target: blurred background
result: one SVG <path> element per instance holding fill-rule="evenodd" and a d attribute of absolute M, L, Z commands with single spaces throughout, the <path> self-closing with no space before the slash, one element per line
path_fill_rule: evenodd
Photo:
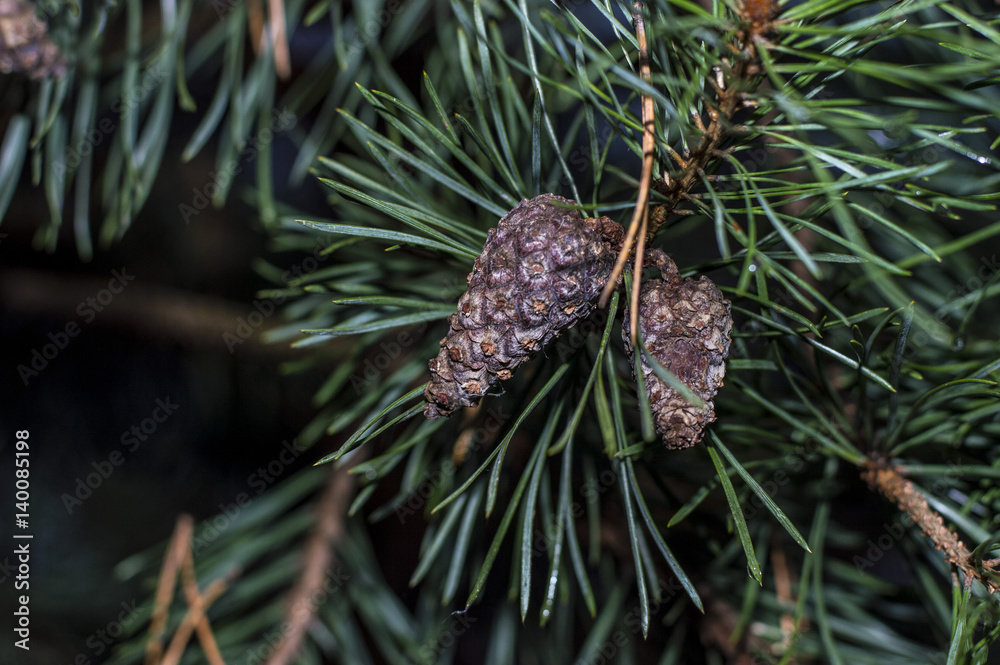
<path fill-rule="evenodd" d="M 273 252 L 251 199 L 256 180 L 255 160 L 243 158 L 225 206 L 203 208 L 186 222 L 179 205 L 192 202 L 218 171 L 213 150 L 204 150 L 185 163 L 181 156 L 216 89 L 215 72 L 207 66 L 187 79 L 199 112 L 177 112 L 157 135 L 166 150 L 146 202 L 121 238 L 82 261 L 70 224 L 60 227 L 55 248 L 44 252 L 37 239 L 48 213 L 44 187 L 33 184 L 31 168 L 24 168 L 0 229 L 0 337 L 3 341 L 0 387 L 0 486 L 13 489 L 14 430 L 31 431 L 31 652 L 14 652 L 8 630 L 16 596 L 8 536 L 14 531 L 12 507 L 0 516 L 5 542 L 0 560 L 4 638 L 0 644 L 0 662 L 52 664 L 105 661 L 110 652 L 108 632 L 124 610 L 148 599 L 151 590 L 115 577 L 114 567 L 131 554 L 152 547 L 163 548 L 180 512 L 190 513 L 197 522 L 219 513 L 242 493 L 256 496 L 263 476 L 278 481 L 315 462 L 317 453 L 278 456 L 316 413 L 310 401 L 322 377 L 308 372 L 289 377 L 280 367 L 307 353 L 264 341 L 278 317 L 265 318 L 244 341 L 240 334 L 260 289 L 271 285 L 252 269 L 261 257 L 289 267 L 303 257 Z M 319 215 L 329 212 L 315 178 L 305 177 L 294 183 L 276 177 L 277 197 Z M 1 75 L 1 134 L 24 99 L 41 85 L 16 74 Z M 327 24 L 297 31 L 290 43 L 293 81 L 331 31 Z M 93 150 L 99 166 L 107 162 L 108 146 L 120 140 L 112 95 L 97 105 L 95 126 L 110 122 L 114 128 Z M 275 173 L 290 173 L 298 151 L 288 132 L 276 131 L 269 158 Z M 220 20 L 210 2 L 195 4 L 192 43 Z M 120 52 L 126 17 L 117 11 L 106 28 L 105 58 Z M 145 35 L 154 42 L 160 18 L 160 2 L 144 2 Z M 120 81 L 113 64 L 99 82 L 110 89 Z M 414 65 L 412 54 L 391 65 L 405 71 Z M 316 117 L 294 118 L 300 132 Z M 243 343 L 227 345 L 225 334 L 234 335 Z M 96 177 L 91 190 L 96 201 L 100 189 Z M 85 20 L 93 15 L 94 6 L 84 6 Z"/>
<path fill-rule="evenodd" d="M 256 292 L 268 284 L 251 270 L 252 261 L 269 253 L 252 208 L 234 199 L 221 210 L 209 208 L 187 226 L 176 212 L 180 196 L 205 182 L 213 163 L 207 158 L 181 164 L 179 153 L 191 130 L 191 117 L 181 113 L 168 135 L 165 162 L 148 202 L 123 240 L 83 263 L 70 237 L 51 254 L 31 248 L 39 215 L 46 215 L 44 200 L 26 172 L 0 231 L 0 333 L 3 343 L 0 455 L 2 486 L 13 487 L 13 430 L 31 431 L 31 532 L 35 534 L 31 573 L 33 649 L 29 663 L 69 663 L 79 653 L 98 656 L 86 639 L 119 615 L 121 603 L 145 599 L 149 591 L 115 582 L 113 567 L 130 554 L 166 540 L 179 513 L 188 511 L 198 520 L 214 515 L 240 492 L 255 492 L 250 476 L 276 458 L 284 441 L 292 442 L 314 413 L 309 401 L 318 384 L 308 374 L 288 377 L 278 371 L 282 362 L 294 360 L 297 353 L 285 344 L 265 344 L 264 332 L 274 324 L 269 318 L 231 352 L 222 335 L 233 333 L 252 311 Z M 298 190 L 279 194 L 303 203 L 322 200 L 313 181 L 307 179 Z M 0 557 L 5 616 L 10 617 L 13 601 L 11 573 Z M 275 142 L 275 169 L 289 170 L 291 159 L 280 136 Z M 44 366 L 33 354 L 62 338 L 67 342 Z M 297 458 L 280 472 L 287 475 L 315 460 L 309 455 Z M 102 305 L 119 273 L 128 285 Z M 4 535 L 13 531 L 11 510 L 3 511 Z M 76 336 L 66 336 L 66 325 L 79 325 Z M 158 402 L 174 405 L 166 413 Z"/>

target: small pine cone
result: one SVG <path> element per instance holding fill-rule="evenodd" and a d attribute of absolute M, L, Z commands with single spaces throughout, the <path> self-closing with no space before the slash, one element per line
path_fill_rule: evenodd
<path fill-rule="evenodd" d="M 729 303 L 714 283 L 704 275 L 698 280 L 682 279 L 674 262 L 659 250 L 653 250 L 648 256 L 660 268 L 662 279 L 654 278 L 643 284 L 640 293 L 638 323 L 643 342 L 651 355 L 704 401 L 706 408 L 696 408 L 659 378 L 645 360 L 641 363 L 644 381 L 658 433 L 668 449 L 681 449 L 693 446 L 701 439 L 705 427 L 716 419 L 712 400 L 723 383 L 725 372 L 725 360 L 729 351 L 732 322 Z M 626 312 L 623 334 L 627 354 L 635 372 L 634 352 L 631 347 L 629 317 Z"/>
<path fill-rule="evenodd" d="M 577 203 L 551 193 L 522 201 L 489 231 L 484 248 L 468 278 L 468 288 L 458 301 L 458 311 L 450 317 L 450 329 L 436 358 L 428 362 L 432 377 L 425 390 L 424 416 L 431 419 L 447 416 L 464 406 L 476 406 L 489 387 L 499 380 L 509 379 L 518 365 L 535 355 L 545 344 L 590 315 L 611 272 L 624 235 L 622 227 L 608 218 L 584 218 L 579 211 L 565 208 Z"/>
<path fill-rule="evenodd" d="M 65 72 L 66 63 L 62 54 L 49 37 L 46 24 L 36 16 L 34 4 L 25 0 L 0 0 L 0 73 L 23 72 L 31 78 L 38 79 L 53 75 L 59 76 Z"/>

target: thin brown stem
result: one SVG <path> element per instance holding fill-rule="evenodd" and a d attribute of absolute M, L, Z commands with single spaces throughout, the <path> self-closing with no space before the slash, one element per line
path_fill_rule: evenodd
<path fill-rule="evenodd" d="M 209 584 L 204 593 L 197 595 L 187 611 L 176 631 L 167 651 L 158 665 L 177 665 L 182 657 L 187 644 L 196 627 L 204 620 L 204 613 L 207 609 L 228 587 L 228 579 L 220 578 Z"/>
<path fill-rule="evenodd" d="M 284 638 L 267 661 L 267 665 L 287 665 L 294 661 L 308 628 L 315 616 L 318 608 L 313 600 L 324 585 L 330 569 L 336 560 L 333 548 L 345 536 L 344 520 L 354 492 L 355 476 L 349 473 L 350 467 L 337 467 L 331 464 L 327 484 L 315 509 L 316 521 L 314 530 L 303 552 L 303 568 L 296 585 L 289 594 L 282 628 Z"/>
<path fill-rule="evenodd" d="M 247 28 L 250 36 L 251 44 L 255 54 L 259 55 L 264 48 L 264 15 L 262 5 L 263 0 L 249 0 L 247 3 Z"/>
<path fill-rule="evenodd" d="M 772 559 L 774 571 L 775 592 L 779 602 L 786 607 L 792 607 L 796 604 L 793 595 L 793 574 L 782 541 L 777 532 L 775 532 L 772 539 Z M 780 617 L 780 628 L 782 637 L 781 646 L 784 651 L 790 648 L 797 633 L 797 627 L 794 617 L 790 611 L 783 610 Z"/>
<path fill-rule="evenodd" d="M 648 224 L 648 207 L 644 212 L 637 244 L 635 261 L 633 273 L 633 279 L 630 308 L 630 341 L 633 349 L 637 349 L 636 344 L 638 324 L 639 301 L 641 289 L 641 275 L 644 258 L 646 239 L 646 231 Z"/>
<path fill-rule="evenodd" d="M 190 550 L 190 544 L 193 532 L 193 521 L 190 515 L 182 514 L 178 518 L 162 564 L 155 596 L 145 654 L 145 665 L 158 665 L 163 655 L 163 639 L 170 606 L 172 602 L 178 574 L 186 555 Z"/>
<path fill-rule="evenodd" d="M 195 626 L 195 630 L 209 665 L 226 665 L 219 649 L 209 622 L 203 613 L 200 619 Z M 197 579 L 194 568 L 192 551 L 189 547 L 181 570 L 184 594 L 189 606 L 193 606 L 197 603 L 202 603 L 203 599 L 197 584 Z"/>
<path fill-rule="evenodd" d="M 654 104 L 651 96 L 642 94 L 643 144 L 643 161 L 636 203 L 626 236 L 613 269 L 599 300 L 601 307 L 606 305 L 634 249 L 641 228 L 646 240 L 650 240 L 667 218 L 699 182 L 711 161 L 724 157 L 720 149 L 733 136 L 732 118 L 746 103 L 746 83 L 759 69 L 757 45 L 772 28 L 777 6 L 775 0 L 755 0 L 740 8 L 740 18 L 747 24 L 738 33 L 732 45 L 733 62 L 723 59 L 722 64 L 713 69 L 714 76 L 710 81 L 715 91 L 715 99 L 707 105 L 707 122 L 698 114 L 693 121 L 702 135 L 697 145 L 682 158 L 672 147 L 667 147 L 668 156 L 680 166 L 680 172 L 674 176 L 665 173 L 657 188 L 667 198 L 667 202 L 655 207 L 652 214 L 648 214 L 655 143 Z M 646 30 L 642 14 L 642 2 L 633 5 L 635 30 L 639 49 L 639 74 L 645 82 L 651 81 Z M 641 258 L 634 262 L 634 273 L 638 281 L 641 268 Z"/>
<path fill-rule="evenodd" d="M 623 243 L 614 268 L 606 284 L 599 301 L 601 307 L 605 307 L 611 294 L 614 290 L 627 262 L 640 227 L 645 227 L 645 223 L 652 178 L 653 161 L 655 150 L 655 124 L 653 99 L 645 93 L 642 97 L 643 140 L 643 159 L 636 204 L 626 237 Z M 633 16 L 639 51 L 638 61 L 640 77 L 648 84 L 651 80 L 651 72 L 649 64 L 648 47 L 645 25 L 642 15 L 643 4 L 637 1 L 633 6 Z M 636 276 L 641 268 L 641 264 L 637 262 Z"/>
<path fill-rule="evenodd" d="M 270 37 L 274 55 L 276 74 L 283 80 L 287 80 L 291 74 L 290 58 L 285 11 L 284 0 L 269 0 L 270 24 Z"/>
<path fill-rule="evenodd" d="M 893 466 L 872 461 L 862 472 L 862 477 L 870 486 L 892 501 L 929 537 L 936 547 L 944 553 L 947 562 L 957 567 L 964 575 L 966 588 L 970 587 L 973 580 L 977 580 L 991 593 L 1000 590 L 1000 581 L 995 575 L 1000 572 L 1000 559 L 983 562 L 983 571 L 977 568 L 972 554 L 956 534 L 946 526 L 941 515 L 930 506 L 922 493 Z"/>
<path fill-rule="evenodd" d="M 707 125 L 700 116 L 695 123 L 701 133 L 701 139 L 681 165 L 681 171 L 672 177 L 666 175 L 656 188 L 668 201 L 655 207 L 648 233 L 652 237 L 681 201 L 685 200 L 714 159 L 720 158 L 720 149 L 736 132 L 731 123 L 735 113 L 746 105 L 746 83 L 759 68 L 758 44 L 773 27 L 777 6 L 775 0 L 756 0 L 742 4 L 738 15 L 746 26 L 739 31 L 733 44 L 733 61 L 723 60 L 721 65 L 713 68 L 713 77 L 709 79 L 716 98 L 706 103 Z"/>

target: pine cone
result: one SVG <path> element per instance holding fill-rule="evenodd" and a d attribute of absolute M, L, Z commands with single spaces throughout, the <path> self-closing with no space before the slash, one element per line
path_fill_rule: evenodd
<path fill-rule="evenodd" d="M 436 358 L 428 362 L 432 377 L 425 390 L 424 416 L 431 419 L 447 416 L 463 406 L 476 406 L 489 387 L 498 381 L 510 379 L 514 370 L 559 334 L 590 315 L 611 272 L 624 234 L 621 226 L 607 218 L 583 218 L 579 211 L 561 206 L 576 206 L 575 202 L 549 193 L 522 201 L 489 231 L 484 248 L 468 278 L 468 288 L 458 301 L 458 311 L 450 317 L 450 329 Z"/>
<path fill-rule="evenodd" d="M 35 5 L 25 0 L 0 0 L 0 73 L 23 72 L 31 78 L 37 79 L 52 75 L 62 75 L 65 71 L 65 58 L 48 36 L 46 24 L 35 15 Z"/>
<path fill-rule="evenodd" d="M 723 383 L 732 327 L 730 304 L 711 280 L 704 275 L 698 280 L 682 279 L 674 262 L 659 250 L 653 250 L 647 255 L 660 269 L 663 279 L 653 278 L 641 286 L 638 321 L 642 339 L 650 354 L 705 402 L 705 408 L 696 408 L 652 372 L 654 371 L 643 358 L 642 372 L 657 431 L 668 449 L 681 449 L 693 446 L 701 439 L 704 428 L 716 419 L 712 400 Z M 626 351 L 635 372 L 635 362 L 631 346 L 629 317 L 626 312 L 623 333 Z"/>

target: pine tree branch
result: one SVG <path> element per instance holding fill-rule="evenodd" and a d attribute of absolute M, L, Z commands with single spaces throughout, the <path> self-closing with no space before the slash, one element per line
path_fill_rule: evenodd
<path fill-rule="evenodd" d="M 254 309 L 243 304 L 150 283 L 146 280 L 138 279 L 114 297 L 113 305 L 103 309 L 93 322 L 99 326 L 124 328 L 151 340 L 162 340 L 192 348 L 225 348 L 224 336 L 236 334 L 240 321 Z M 58 275 L 42 271 L 16 268 L 0 271 L 0 300 L 9 310 L 32 316 L 49 316 L 71 321 L 77 320 L 79 307 L 108 286 L 108 279 L 91 277 L 76 273 Z M 276 316 L 265 322 L 237 346 L 239 353 L 276 358 L 294 356 L 298 353 L 288 346 L 267 343 L 267 333 L 277 327 Z"/>
<path fill-rule="evenodd" d="M 758 46 L 764 42 L 764 37 L 773 30 L 777 4 L 774 0 L 748 0 L 739 7 L 739 18 L 745 23 L 730 46 L 736 62 L 724 61 L 712 68 L 715 78 L 708 81 L 715 92 L 714 104 L 708 110 L 708 125 L 697 113 L 693 114 L 695 123 L 702 133 L 701 141 L 690 153 L 682 157 L 671 149 L 669 153 L 681 170 L 675 177 L 665 174 L 663 178 L 653 183 L 653 187 L 670 201 L 652 207 L 648 234 L 651 239 L 677 206 L 686 199 L 713 159 L 725 157 L 722 147 L 735 133 L 731 122 L 735 114 L 748 103 L 746 98 L 748 81 L 760 72 Z"/>
<path fill-rule="evenodd" d="M 915 522 L 932 541 L 936 548 L 944 552 L 946 561 L 960 569 L 965 578 L 965 588 L 970 588 L 973 580 L 977 580 L 991 593 L 1000 590 L 1000 581 L 987 575 L 995 571 L 1000 573 L 1000 558 L 983 562 L 983 572 L 976 568 L 973 555 L 955 533 L 946 526 L 940 514 L 931 508 L 923 494 L 893 466 L 872 462 L 864 470 L 861 475 L 871 488 L 879 492 L 894 503 Z"/>
<path fill-rule="evenodd" d="M 214 580 L 203 593 L 198 588 L 192 552 L 193 521 L 190 515 L 182 514 L 178 518 L 160 573 L 145 651 L 145 665 L 178 665 L 192 634 L 196 631 L 209 665 L 225 665 L 210 625 L 205 614 L 206 609 L 228 588 L 230 582 L 239 572 L 235 568 L 225 577 Z M 182 579 L 185 596 L 189 607 L 166 650 L 163 647 L 163 636 L 179 573 Z"/>
<path fill-rule="evenodd" d="M 315 508 L 316 522 L 314 530 L 305 547 L 303 555 L 304 565 L 297 583 L 289 594 L 284 619 L 284 639 L 267 661 L 267 665 L 289 665 L 295 659 L 302 641 L 316 614 L 316 604 L 312 599 L 324 584 L 328 571 L 336 559 L 333 549 L 344 536 L 344 521 L 353 496 L 356 480 L 350 469 L 366 457 L 364 449 L 357 453 L 351 464 L 343 466 L 330 465 L 327 484 Z"/>
<path fill-rule="evenodd" d="M 158 584 L 154 600 L 145 660 L 145 665 L 155 665 L 160 662 L 163 654 L 163 637 L 176 583 L 177 577 L 186 555 L 189 550 L 193 531 L 193 521 L 190 515 L 183 514 L 178 517 L 174 532 L 172 536 L 160 571 Z"/>
<path fill-rule="evenodd" d="M 648 222 L 648 206 L 655 149 L 655 124 L 653 99 L 649 94 L 642 94 L 643 147 L 643 160 L 637 199 L 632 218 L 615 266 L 600 297 L 599 304 L 602 308 L 606 306 L 611 294 L 618 282 L 637 236 L 639 240 L 635 250 L 635 269 L 636 275 L 641 270 Z M 643 3 L 635 2 L 633 8 L 633 17 L 639 52 L 639 69 L 642 80 L 649 84 L 651 78 L 646 31 L 644 20 L 642 16 Z M 637 328 L 638 300 L 641 280 L 637 278 L 633 281 L 631 312 L 632 343 L 634 347 Z"/>
<path fill-rule="evenodd" d="M 351 531 L 332 556 L 366 576 L 366 589 L 340 596 L 298 630 L 299 645 L 328 623 L 342 661 L 409 662 L 430 643 L 446 659 L 437 613 L 448 611 L 471 567 L 505 548 L 504 536 L 491 542 L 481 504 L 502 510 L 505 496 L 511 531 L 519 531 L 522 617 L 531 599 L 533 565 L 548 554 L 550 569 L 542 622 L 574 603 L 570 562 L 583 598 L 596 622 L 571 612 L 537 632 L 516 626 L 517 611 L 488 586 L 476 588 L 501 618 L 490 629 L 489 658 L 508 663 L 602 641 L 628 593 L 638 592 L 647 618 L 658 580 L 664 603 L 677 593 L 650 545 L 657 544 L 675 575 L 686 579 L 678 559 L 721 592 L 704 591 L 706 617 L 683 616 L 669 640 L 687 653 L 694 626 L 705 629 L 703 644 L 715 659 L 812 662 L 827 654 L 839 662 L 927 662 L 928 650 L 941 647 L 921 622 L 947 638 L 947 615 L 935 591 L 939 578 L 925 560 L 908 577 L 863 584 L 824 563 L 824 552 L 866 535 L 829 508 L 842 498 L 837 458 L 864 461 L 861 431 L 919 399 L 911 426 L 899 425 L 898 448 L 912 451 L 916 462 L 939 453 L 932 445 L 961 446 L 964 472 L 991 479 L 989 444 L 1000 429 L 986 380 L 948 387 L 977 367 L 977 378 L 997 373 L 995 340 L 977 333 L 978 320 L 995 318 L 987 306 L 968 309 L 964 349 L 936 348 L 898 324 L 903 303 L 946 300 L 951 279 L 972 277 L 980 244 L 1000 231 L 981 211 L 991 210 L 992 173 L 971 164 L 992 135 L 990 121 L 965 117 L 962 104 L 987 105 L 963 86 L 968 78 L 994 75 L 990 62 L 966 53 L 996 54 L 999 40 L 968 37 L 970 22 L 940 22 L 951 3 L 806 3 L 784 7 L 778 39 L 774 0 L 747 0 L 733 10 L 710 2 L 706 12 L 689 12 L 674 2 L 670 16 L 646 17 L 651 57 L 656 56 L 656 90 L 644 72 L 642 38 L 608 12 L 610 32 L 641 49 L 638 67 L 630 68 L 608 44 L 607 32 L 591 34 L 572 12 L 553 13 L 544 0 L 519 3 L 524 38 L 541 46 L 527 64 L 504 38 L 508 26 L 491 22 L 505 3 L 476 3 L 475 12 L 453 2 L 462 37 L 429 47 L 426 99 L 415 104 L 387 93 L 370 92 L 361 71 L 364 105 L 346 115 L 352 134 L 311 135 L 298 160 L 305 163 L 335 143 L 337 153 L 322 164 L 336 179 L 335 216 L 345 222 L 311 228 L 401 241 L 390 255 L 377 243 L 329 246 L 337 265 L 291 287 L 338 295 L 337 304 L 301 302 L 287 312 L 306 327 L 353 334 L 351 350 L 334 369 L 317 353 L 315 366 L 331 372 L 316 403 L 324 406 L 303 436 L 313 442 L 363 423 L 347 444 L 386 448 L 366 466 L 367 491 L 375 482 L 398 485 L 398 494 L 379 508 L 366 509 L 366 491 L 351 508 L 371 519 L 414 519 L 463 482 L 428 519 L 412 595 L 404 608 L 393 585 L 379 576 L 364 530 Z M 642 183 L 608 188 L 604 175 L 622 170 L 612 150 L 618 140 L 648 161 L 648 102 L 682 128 L 684 150 L 661 137 L 663 188 L 675 188 L 669 199 L 636 202 L 634 242 L 650 241 L 641 227 L 646 212 L 702 217 L 689 226 L 704 231 L 714 216 L 721 258 L 709 264 L 741 282 L 726 289 L 746 320 L 734 336 L 733 380 L 713 434 L 740 446 L 740 460 L 729 459 L 751 491 L 732 503 L 752 558 L 769 514 L 787 526 L 813 521 L 808 541 L 817 556 L 773 545 L 762 588 L 747 581 L 717 490 L 728 472 L 705 473 L 703 460 L 692 454 L 665 465 L 655 457 L 657 447 L 642 441 L 630 384 L 605 332 L 599 349 L 539 357 L 530 371 L 506 384 L 491 426 L 487 408 L 436 426 L 412 417 L 412 409 L 392 417 L 425 372 L 432 334 L 402 327 L 453 302 L 441 284 L 461 284 L 493 211 L 528 188 L 515 173 L 571 175 L 558 167 L 586 130 L 590 145 L 568 156 L 580 174 L 593 167 L 592 204 L 628 210 Z M 283 506 L 254 539 L 293 557 L 318 524 L 302 495 L 281 504 L 279 489 L 259 500 Z M 543 142 L 549 111 L 538 104 L 534 121 L 528 90 L 575 111 L 556 158 Z M 969 651 L 985 604 L 955 602 L 952 652 Z M 535 438 L 538 464 L 496 463 L 495 477 L 474 484 L 499 438 L 516 453 Z M 647 465 L 660 493 L 643 498 L 631 476 L 607 468 L 610 455 Z M 915 67 L 865 58 L 866 45 L 891 39 L 916 51 Z M 259 611 L 261 603 L 291 603 L 287 595 L 248 592 L 235 602 L 226 629 Z M 623 507 L 606 492 L 617 484 L 629 488 L 655 542 L 621 518 Z M 987 492 L 968 492 L 969 534 L 985 528 L 997 499 Z M 270 557 L 259 565 L 300 596 L 306 574 Z M 887 82 L 927 94 L 874 100 L 855 82 Z M 214 619 L 223 653 L 242 653 L 255 638 L 222 628 Z M 996 297 L 992 286 L 969 287 L 948 312 Z M 905 603 L 908 613 L 897 612 L 877 632 L 866 618 L 888 603 Z M 231 534 L 213 547 L 211 557 L 240 557 L 242 538 Z M 675 529 L 662 539 L 656 524 L 686 520 L 696 538 Z M 810 261 L 838 264 L 821 279 L 799 269 Z M 964 235 L 952 227 L 940 210 L 984 229 Z M 561 441 L 543 454 L 566 412 L 575 413 Z M 641 127 L 618 100 L 642 100 Z M 535 405 L 523 409 L 538 382 L 553 378 Z M 958 550 L 971 567 L 988 544 Z M 886 118 L 915 118 L 910 129 L 889 130 Z M 584 525 L 591 538 L 588 565 L 576 530 Z M 671 240 L 700 240 L 689 228 L 671 228 Z M 936 145 L 937 156 L 913 164 L 911 153 Z M 376 57 L 384 45 L 366 40 L 356 51 Z M 954 399 L 929 401 L 918 396 L 955 389 Z M 319 497 L 323 474 L 310 477 L 308 495 Z M 614 658 L 622 662 L 647 662 L 624 648 Z M 385 618 L 393 611 L 408 619 L 389 631 Z M 886 406 L 871 382 L 899 396 Z M 924 477 L 943 479 L 941 470 L 924 464 Z M 901 20 L 911 12 L 937 27 Z M 774 82 L 767 94 L 754 92 L 758 81 Z M 268 27 L 262 11 L 259 31 L 266 47 Z M 946 154 L 962 161 L 942 173 Z"/>
<path fill-rule="evenodd" d="M 202 606 L 202 614 L 195 624 L 195 630 L 209 665 L 226 665 L 220 651 L 209 622 L 203 611 L 210 602 L 209 598 L 216 592 L 211 585 L 203 595 L 199 590 L 194 569 L 193 554 L 190 546 L 187 551 L 181 571 L 184 593 L 188 604 L 192 609 L 197 605 Z M 224 591 L 227 585 L 227 579 L 215 580 L 218 593 Z"/>
<path fill-rule="evenodd" d="M 262 6 L 262 0 L 249 0 L 246 5 L 247 9 L 247 28 L 255 55 L 259 55 L 266 50 L 266 43 L 264 37 L 264 14 Z"/>
<path fill-rule="evenodd" d="M 219 578 L 210 583 L 203 594 L 196 594 L 186 613 L 177 629 L 165 654 L 156 665 L 176 665 L 180 662 L 191 636 L 200 625 L 207 625 L 205 613 L 210 605 L 223 594 L 228 587 L 229 578 Z M 213 652 L 211 648 L 216 644 L 213 637 L 205 651 L 211 665 L 225 665 L 216 646 Z M 209 628 L 208 635 L 212 634 Z"/>

